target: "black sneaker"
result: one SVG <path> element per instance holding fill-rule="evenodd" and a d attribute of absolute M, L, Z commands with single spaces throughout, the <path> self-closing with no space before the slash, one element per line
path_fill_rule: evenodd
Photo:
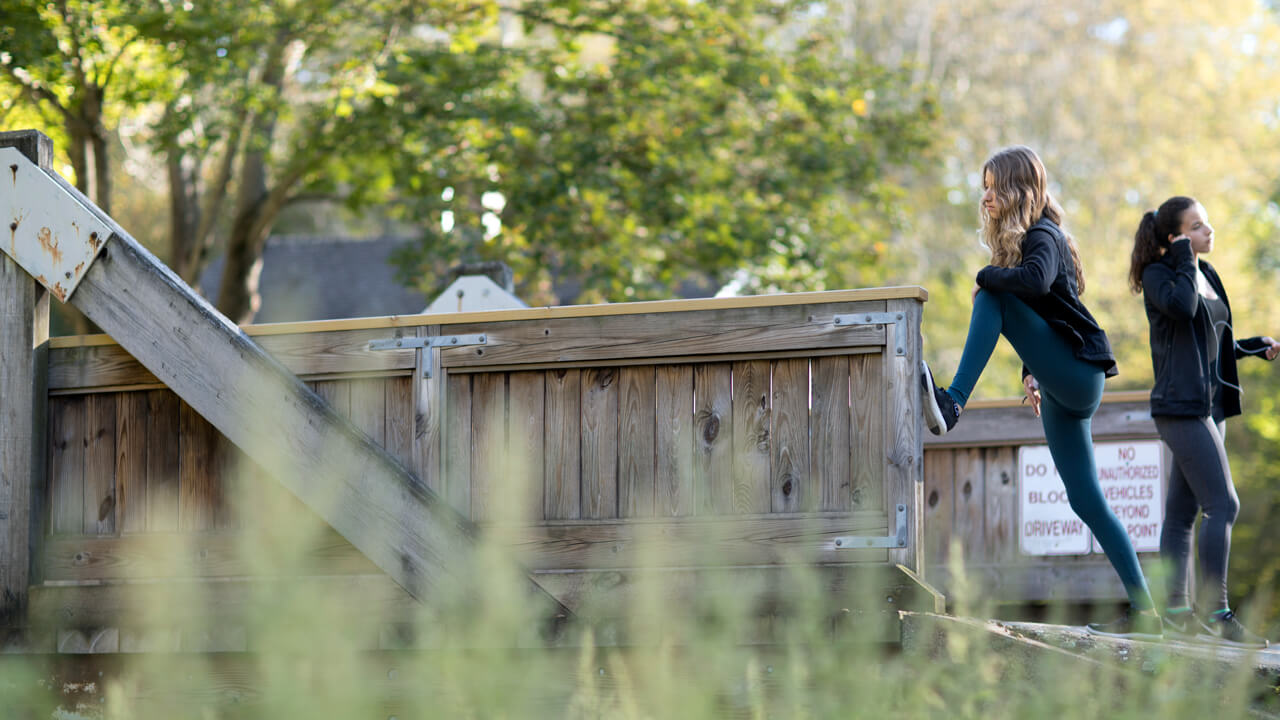
<path fill-rule="evenodd" d="M 1125 611 L 1118 619 L 1107 623 L 1089 623 L 1085 629 L 1091 634 L 1108 637 L 1132 639 L 1159 640 L 1163 638 L 1162 628 L 1163 624 L 1161 617 L 1153 612 L 1141 612 L 1130 606 Z"/>
<path fill-rule="evenodd" d="M 924 395 L 923 402 L 924 417 L 931 432 L 936 435 L 943 435 L 954 427 L 962 411 L 960 406 L 949 393 L 937 386 L 926 362 L 922 361 L 921 383 Z"/>
<path fill-rule="evenodd" d="M 1207 631 L 1204 625 L 1193 611 L 1188 610 L 1181 612 L 1166 612 L 1162 617 L 1164 635 L 1168 638 L 1182 640 L 1194 640 L 1198 635 Z"/>
<path fill-rule="evenodd" d="M 1213 613 L 1205 620 L 1203 629 L 1197 638 L 1213 643 L 1245 648 L 1265 648 L 1269 646 L 1269 641 L 1245 628 L 1238 620 L 1233 612 L 1229 610 L 1225 613 Z"/>

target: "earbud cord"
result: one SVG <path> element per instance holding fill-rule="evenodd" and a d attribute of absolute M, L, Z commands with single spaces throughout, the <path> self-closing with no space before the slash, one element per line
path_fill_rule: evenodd
<path fill-rule="evenodd" d="M 1230 387 L 1234 389 L 1243 397 L 1244 391 L 1240 386 L 1225 381 L 1221 376 L 1220 372 L 1221 360 L 1219 359 L 1214 368 L 1216 378 L 1222 385 Z M 1214 322 L 1214 331 L 1216 336 L 1217 330 L 1219 325 L 1225 325 L 1233 334 L 1233 345 L 1238 349 L 1238 345 L 1234 340 L 1234 330 L 1229 322 L 1224 320 Z M 1245 354 L 1256 356 L 1265 354 L 1267 348 L 1264 347 L 1257 350 L 1239 350 Z"/>

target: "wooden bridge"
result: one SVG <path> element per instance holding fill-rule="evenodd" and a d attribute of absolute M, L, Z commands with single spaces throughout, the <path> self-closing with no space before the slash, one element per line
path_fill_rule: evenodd
<path fill-rule="evenodd" d="M 81 249 L 84 255 L 65 281 L 46 288 L 11 257 L 5 257 L 4 467 L 3 577 L 12 642 L 40 652 L 127 652 L 175 642 L 187 650 L 252 650 L 255 639 L 235 620 L 247 597 L 270 578 L 241 551 L 246 540 L 272 543 L 273 517 L 254 510 L 266 507 L 314 522 L 319 531 L 299 536 L 306 562 L 284 574 L 329 596 L 350 596 L 353 615 L 366 615 L 373 601 L 381 628 L 405 621 L 440 588 L 470 584 L 478 539 L 500 543 L 551 620 L 606 622 L 633 609 L 639 577 L 662 575 L 669 607 L 692 607 L 713 577 L 728 581 L 767 615 L 790 604 L 786 567 L 799 561 L 821 574 L 834 608 L 850 606 L 858 592 L 877 599 L 885 637 L 896 637 L 896 611 L 904 606 L 941 610 L 941 599 L 921 581 L 923 463 L 916 378 L 924 290 L 918 287 L 344 321 L 236 328 L 48 168 L 48 141 L 34 132 L 0 136 L 6 150 L 13 188 L 35 182 L 40 190 L 13 191 L 14 247 Z M 50 292 L 67 299 L 110 335 L 48 340 L 46 303 Z M 56 193 L 71 205 L 74 229 L 50 230 L 37 199 Z M 140 597 L 169 608 L 161 628 L 138 612 Z"/>

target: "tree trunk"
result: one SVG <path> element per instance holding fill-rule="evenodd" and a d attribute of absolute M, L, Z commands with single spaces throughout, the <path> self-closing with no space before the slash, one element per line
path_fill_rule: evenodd
<path fill-rule="evenodd" d="M 263 250 L 274 214 L 267 216 L 264 212 L 268 199 L 267 176 L 267 159 L 273 139 L 277 114 L 269 110 L 255 117 L 250 127 L 239 180 L 239 190 L 231 233 L 227 240 L 226 255 L 218 296 L 217 308 L 226 316 L 237 323 L 251 322 L 260 304 L 258 286 Z M 288 41 L 282 36 L 271 49 L 265 61 L 261 84 L 278 92 L 284 81 L 284 51 Z"/>
<path fill-rule="evenodd" d="M 108 134 L 102 123 L 102 115 L 104 88 L 91 84 L 84 88 L 84 99 L 81 105 L 81 118 L 87 130 L 93 152 L 94 190 L 93 200 L 104 212 L 110 215 L 112 190 L 111 165 L 109 154 Z"/>
<path fill-rule="evenodd" d="M 200 242 L 196 234 L 199 223 L 199 210 L 197 200 L 196 174 L 191 167 L 192 163 L 181 146 L 173 141 L 166 149 L 166 162 L 169 188 L 170 232 L 170 264 L 185 281 L 192 283 L 190 263 L 194 256 L 193 247 Z"/>

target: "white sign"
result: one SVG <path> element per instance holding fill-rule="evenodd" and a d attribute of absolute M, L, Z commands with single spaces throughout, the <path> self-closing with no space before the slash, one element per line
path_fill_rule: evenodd
<path fill-rule="evenodd" d="M 1094 444 L 1094 451 L 1100 484 L 1105 498 L 1127 531 L 1136 551 L 1158 551 L 1163 502 L 1163 459 L 1160 441 L 1136 441 L 1131 442 Z M 1019 521 L 1019 537 L 1021 553 L 1029 555 L 1087 554 L 1091 550 L 1101 552 L 1089 529 L 1070 508 L 1065 489 L 1046 445 L 1021 447 L 1018 459 L 1020 508 Z"/>
<path fill-rule="evenodd" d="M 1090 551 L 1090 530 L 1070 508 L 1065 488 L 1058 474 L 1047 446 L 1029 446 L 1020 448 L 1018 459 L 1020 504 L 1019 523 L 1020 549 L 1024 555 L 1042 555 L 1086 554 Z"/>
<path fill-rule="evenodd" d="M 1160 533 L 1163 517 L 1163 458 L 1160 441 L 1095 444 L 1095 455 L 1101 486 L 1106 500 L 1126 530 L 1137 552 L 1158 551 Z M 1094 552 L 1103 552 L 1095 539 L 1092 545 Z"/>

